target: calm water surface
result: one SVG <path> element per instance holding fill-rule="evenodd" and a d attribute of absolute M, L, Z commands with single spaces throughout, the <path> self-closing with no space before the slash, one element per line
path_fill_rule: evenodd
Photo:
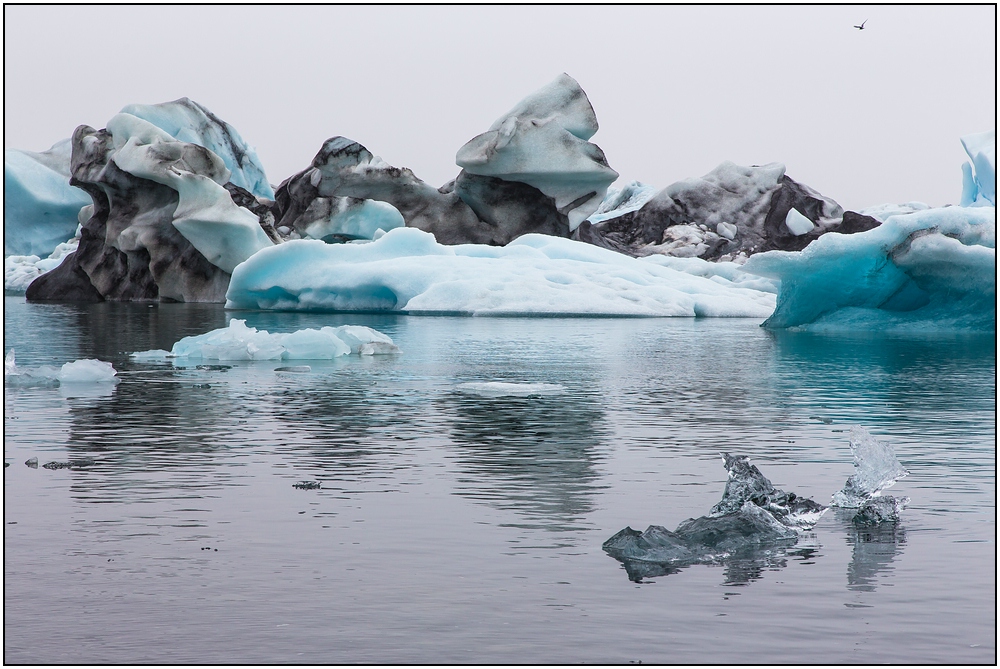
<path fill-rule="evenodd" d="M 4 657 L 6 663 L 542 662 L 996 663 L 996 338 L 839 336 L 767 332 L 745 319 L 549 319 L 425 317 L 234 312 L 203 305 L 35 305 L 5 297 L 4 345 L 23 367 L 96 357 L 113 363 L 123 379 L 117 387 L 4 389 Z M 721 497 L 727 477 L 718 452 L 746 453 L 777 486 L 826 503 L 853 471 L 847 433 L 857 423 L 890 443 L 911 473 L 890 491 L 913 499 L 895 529 L 861 533 L 833 509 L 794 549 L 754 561 L 692 568 L 635 584 L 600 545 L 622 527 L 668 526 L 706 513 Z M 308 374 L 275 374 L 275 362 L 235 363 L 228 370 L 129 362 L 128 352 L 170 347 L 178 338 L 224 326 L 234 317 L 271 332 L 349 323 L 371 326 L 392 336 L 402 355 L 316 363 Z M 457 388 L 472 380 L 559 384 L 565 391 L 545 396 L 486 398 Z M 32 456 L 40 462 L 92 459 L 84 468 L 51 470 L 24 466 Z M 294 489 L 298 481 L 320 481 L 321 489 Z"/>

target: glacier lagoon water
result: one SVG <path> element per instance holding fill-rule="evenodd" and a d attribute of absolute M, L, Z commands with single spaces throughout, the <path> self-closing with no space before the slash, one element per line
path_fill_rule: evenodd
<path fill-rule="evenodd" d="M 122 379 L 116 386 L 5 388 L 4 660 L 9 663 L 529 662 L 992 663 L 996 661 L 995 336 L 840 334 L 766 332 L 755 319 L 480 318 L 242 312 L 195 304 L 27 305 L 22 297 L 5 297 L 4 349 L 16 348 L 18 366 L 57 365 L 85 357 L 111 361 Z M 721 498 L 727 476 L 719 452 L 747 455 L 775 485 L 825 503 L 854 470 L 847 438 L 856 423 L 890 444 L 910 474 L 888 492 L 912 498 L 895 527 L 858 529 L 834 508 L 788 553 L 720 566 L 697 565 L 635 584 L 600 545 L 623 527 L 668 526 L 705 513 Z M 129 352 L 170 348 L 179 338 L 225 326 L 231 317 L 272 332 L 351 324 L 371 326 L 391 336 L 403 354 L 309 362 L 307 372 L 275 372 L 281 361 L 176 366 L 128 360 Z M 25 466 L 29 459 L 77 464 L 61 469 Z M 539 383 L 536 394 L 500 392 Z"/>

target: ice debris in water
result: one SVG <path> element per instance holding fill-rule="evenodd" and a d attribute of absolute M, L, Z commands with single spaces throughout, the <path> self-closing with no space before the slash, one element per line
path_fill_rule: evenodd
<path fill-rule="evenodd" d="M 729 559 L 752 558 L 770 549 L 790 546 L 797 543 L 800 532 L 813 526 L 827 509 L 814 501 L 775 488 L 746 457 L 722 454 L 729 476 L 723 499 L 705 516 L 684 521 L 672 532 L 661 526 L 650 525 L 644 533 L 626 527 L 602 544 L 606 552 L 623 563 L 631 580 L 638 581 L 644 576 L 667 573 L 693 564 L 724 562 Z"/>
<path fill-rule="evenodd" d="M 777 489 L 749 460 L 747 456 L 732 456 L 723 452 L 722 457 L 729 476 L 722 500 L 714 506 L 709 514 L 715 518 L 738 510 L 749 501 L 766 510 L 780 522 L 785 525 L 803 529 L 808 529 L 814 526 L 827 509 L 810 499 L 799 497 L 794 493 Z"/>
<path fill-rule="evenodd" d="M 16 365 L 15 352 L 13 348 L 5 355 L 4 380 L 5 384 L 16 387 L 49 386 L 65 384 L 118 383 L 117 372 L 110 363 L 94 359 L 84 359 L 66 363 L 60 367 L 42 366 L 31 368 L 20 368 Z"/>
<path fill-rule="evenodd" d="M 222 328 L 200 335 L 186 337 L 175 343 L 170 352 L 156 350 L 133 353 L 131 357 L 137 360 L 151 360 L 169 358 L 209 359 L 218 360 L 279 360 L 302 359 L 330 359 L 351 354 L 360 355 L 374 355 L 398 353 L 399 349 L 388 336 L 376 330 L 362 326 L 349 325 L 316 329 L 304 329 L 289 333 L 270 334 L 266 331 L 247 326 L 245 320 L 233 319 L 227 328 Z"/>
<path fill-rule="evenodd" d="M 523 397 L 542 395 L 562 394 L 566 388 L 558 384 L 536 383 L 517 383 L 493 381 L 491 382 L 470 382 L 460 384 L 456 387 L 458 391 L 486 397 L 502 397 L 506 396 Z"/>
<path fill-rule="evenodd" d="M 891 445 L 877 440 L 863 426 L 853 426 L 850 435 L 850 446 L 854 459 L 855 472 L 847 481 L 844 487 L 833 495 L 832 505 L 845 508 L 861 508 L 870 500 L 879 495 L 881 491 L 893 485 L 898 479 L 906 476 L 908 472 L 897 459 Z"/>

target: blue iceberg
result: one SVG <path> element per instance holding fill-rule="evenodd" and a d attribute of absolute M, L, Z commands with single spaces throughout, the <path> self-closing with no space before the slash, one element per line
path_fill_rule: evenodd
<path fill-rule="evenodd" d="M 4 256 L 32 256 L 45 257 L 52 253 L 59 244 L 73 237 L 80 222 L 80 210 L 91 203 L 91 197 L 83 190 L 69 184 L 71 144 L 67 138 L 44 152 L 38 153 L 11 149 L 5 150 L 4 211 Z"/>
<path fill-rule="evenodd" d="M 827 233 L 799 252 L 772 251 L 750 257 L 742 270 L 782 281 L 775 312 L 762 324 L 766 327 L 824 331 L 882 330 L 891 331 L 948 330 L 995 332 L 996 306 L 995 207 L 980 206 L 927 209 L 889 216 L 878 228 L 851 235 Z"/>

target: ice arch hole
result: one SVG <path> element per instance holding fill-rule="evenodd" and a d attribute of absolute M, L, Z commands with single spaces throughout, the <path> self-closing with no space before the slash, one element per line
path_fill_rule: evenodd
<path fill-rule="evenodd" d="M 929 295 L 912 280 L 908 280 L 899 289 L 883 302 L 878 307 L 886 311 L 904 312 L 916 310 L 928 304 L 930 301 Z"/>

